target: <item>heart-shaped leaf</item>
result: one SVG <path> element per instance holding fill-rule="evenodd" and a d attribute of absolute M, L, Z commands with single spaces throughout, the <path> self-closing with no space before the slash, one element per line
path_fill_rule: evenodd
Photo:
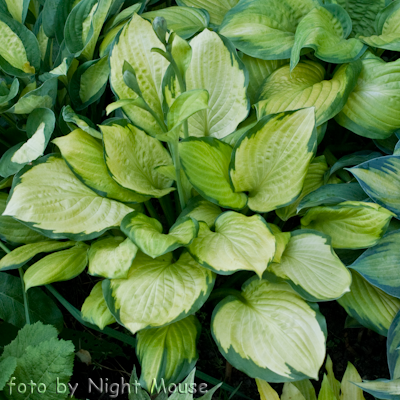
<path fill-rule="evenodd" d="M 233 296 L 229 296 L 219 303 L 213 312 L 212 323 L 212 334 L 222 354 L 236 368 L 245 372 L 251 377 L 255 377 L 272 382 L 282 382 L 303 379 L 309 377 L 316 378 L 325 356 L 325 334 L 326 328 L 324 319 L 317 309 L 309 305 L 285 283 L 273 283 L 255 278 L 245 283 L 240 298 Z"/>
<path fill-rule="evenodd" d="M 220 33 L 232 41 L 235 46 L 244 53 L 254 57 L 266 60 L 289 59 L 295 39 L 295 33 L 298 26 L 303 17 L 319 4 L 318 0 L 306 0 L 301 2 L 294 0 L 241 0 L 237 5 L 227 13 L 220 27 Z"/>
<path fill-rule="evenodd" d="M 89 240 L 99 236 L 107 230 L 113 227 L 119 227 L 120 223 L 125 215 L 133 210 L 121 203 L 99 196 L 80 181 L 71 171 L 64 160 L 55 155 L 50 155 L 40 159 L 31 166 L 26 166 L 14 179 L 14 186 L 4 214 L 22 221 L 27 225 L 51 238 L 66 238 L 84 240 Z"/>
<path fill-rule="evenodd" d="M 161 327 L 180 320 L 191 314 L 195 313 L 204 303 L 210 294 L 214 285 L 215 274 L 197 263 L 188 253 L 183 253 L 178 261 L 174 262 L 172 252 L 154 259 L 140 252 L 133 262 L 126 279 L 104 280 L 103 285 L 103 290 L 108 306 L 118 322 L 122 324 L 133 333 L 146 328 Z"/>
<path fill-rule="evenodd" d="M 200 112 L 189 118 L 189 134 L 196 137 L 209 136 L 222 138 L 233 132 L 241 121 L 247 117 L 249 110 L 249 101 L 247 97 L 248 75 L 243 64 L 237 55 L 236 50 L 230 42 L 216 33 L 207 29 L 191 40 L 192 54 L 191 62 L 186 72 L 186 80 L 187 90 L 204 89 L 209 92 L 209 108 Z"/>
<path fill-rule="evenodd" d="M 119 185 L 111 177 L 108 171 L 106 163 L 104 159 L 104 153 L 102 143 L 87 133 L 80 129 L 76 129 L 68 135 L 56 138 L 53 142 L 59 147 L 62 155 L 75 175 L 86 185 L 100 195 L 124 202 L 129 203 L 136 203 L 146 201 L 147 197 L 138 194 Z"/>
<path fill-rule="evenodd" d="M 157 197 L 161 197 L 169 193 L 174 190 L 171 186 L 173 182 L 157 172 L 156 167 L 163 165 L 172 165 L 172 159 L 168 152 L 158 140 L 148 135 L 141 130 L 131 125 L 124 127 L 115 124 L 111 126 L 101 126 L 103 137 L 106 163 L 112 177 L 118 184 L 139 194 Z"/>
<path fill-rule="evenodd" d="M 235 145 L 230 166 L 230 175 L 236 192 L 248 192 L 248 207 L 254 211 L 261 212 L 267 212 L 290 204 L 297 199 L 301 192 L 310 162 L 314 156 L 316 145 L 316 136 L 314 107 L 296 111 L 292 111 L 264 117 L 252 128 L 245 133 Z"/>
<path fill-rule="evenodd" d="M 240 270 L 247 270 L 256 272 L 261 277 L 274 256 L 276 245 L 275 239 L 264 219 L 258 215 L 248 217 L 239 213 L 229 211 L 220 215 L 215 222 L 215 232 L 211 232 L 206 223 L 200 223 L 200 228 L 198 236 L 188 248 L 193 257 L 202 265 L 210 269 L 219 274 L 228 275 Z"/>
<path fill-rule="evenodd" d="M 183 219 L 172 226 L 168 234 L 162 234 L 163 229 L 161 224 L 157 219 L 148 217 L 144 214 L 136 211 L 127 215 L 123 220 L 121 224 L 121 229 L 139 248 L 142 252 L 153 258 L 157 258 L 178 248 L 184 246 L 189 245 L 197 235 L 198 231 L 198 224 L 195 220 L 188 218 Z"/>
<path fill-rule="evenodd" d="M 256 104 L 258 117 L 260 118 L 266 115 L 286 111 L 294 110 L 307 107 L 315 107 L 316 119 L 316 125 L 320 126 L 340 112 L 347 100 L 349 95 L 356 85 L 358 76 L 361 70 L 361 62 L 355 62 L 340 66 L 336 71 L 331 80 L 324 80 L 325 74 L 325 70 L 323 66 L 317 62 L 305 60 L 299 63 L 293 71 L 290 71 L 290 66 L 286 65 L 271 74 L 264 82 L 259 90 L 258 103 Z"/>

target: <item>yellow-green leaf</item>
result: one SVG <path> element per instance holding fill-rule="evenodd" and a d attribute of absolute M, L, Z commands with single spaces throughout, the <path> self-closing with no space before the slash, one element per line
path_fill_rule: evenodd
<path fill-rule="evenodd" d="M 358 372 L 354 366 L 349 361 L 347 367 L 341 382 L 341 393 L 340 400 L 365 400 L 362 390 L 353 383 L 361 383 L 362 380 Z"/>
<path fill-rule="evenodd" d="M 229 177 L 229 165 L 232 153 L 232 147 L 214 138 L 190 138 L 180 142 L 179 147 L 179 152 L 181 163 L 189 181 L 199 194 L 208 200 L 222 207 L 237 209 L 241 209 L 246 205 L 247 197 L 244 193 L 236 193 L 233 189 Z M 201 157 L 197 156 L 201 153 Z"/>
<path fill-rule="evenodd" d="M 148 217 L 144 214 L 135 211 L 127 215 L 123 220 L 121 224 L 121 229 L 139 248 L 142 252 L 153 258 L 156 258 L 173 251 L 180 247 L 189 245 L 197 235 L 199 227 L 197 221 L 189 218 L 182 219 L 173 225 L 170 229 L 168 234 L 162 234 L 162 225 L 157 219 Z"/>
<path fill-rule="evenodd" d="M 276 210 L 277 215 L 284 221 L 285 221 L 297 214 L 297 209 L 302 199 L 310 193 L 316 190 L 320 187 L 324 185 L 324 177 L 329 168 L 327 164 L 324 156 L 319 156 L 314 159 L 311 163 L 308 169 L 303 188 L 300 195 L 297 200 L 288 206 Z"/>
<path fill-rule="evenodd" d="M 321 206 L 310 209 L 301 220 L 302 229 L 315 229 L 332 237 L 332 248 L 342 248 L 351 249 L 366 248 L 375 245 L 385 232 L 391 219 L 394 214 L 382 207 L 374 203 L 358 202 L 347 201 L 334 206 Z"/>
<path fill-rule="evenodd" d="M 222 354 L 236 368 L 245 372 L 251 377 L 256 377 L 272 382 L 282 382 L 303 379 L 308 377 L 317 378 L 319 369 L 325 357 L 325 322 L 317 309 L 311 307 L 285 283 L 272 283 L 256 277 L 244 284 L 240 297 L 230 295 L 218 304 L 214 311 L 212 321 L 212 334 Z"/>
<path fill-rule="evenodd" d="M 361 41 L 372 47 L 396 51 L 400 51 L 400 26 L 398 22 L 400 15 L 400 1 L 394 1 L 389 3 L 389 5 L 378 13 L 375 20 L 375 32 L 371 32 L 371 36 L 362 35 L 358 36 Z"/>
<path fill-rule="evenodd" d="M 209 14 L 211 23 L 217 25 L 221 24 L 225 14 L 240 1 L 238 0 L 177 0 L 178 6 L 184 6 L 195 7 L 206 10 Z"/>
<path fill-rule="evenodd" d="M 294 384 L 290 383 L 285 383 L 283 387 L 282 392 L 281 400 L 306 400 L 300 391 Z"/>
<path fill-rule="evenodd" d="M 40 159 L 31 166 L 24 167 L 14 179 L 15 185 L 5 211 L 4 215 L 12 216 L 51 238 L 66 238 L 84 240 L 92 239 L 99 236 L 107 230 L 114 227 L 119 227 L 120 223 L 125 215 L 132 211 L 129 207 L 116 201 L 101 197 L 83 184 L 71 171 L 64 160 L 55 155 L 50 155 Z"/>
<path fill-rule="evenodd" d="M 40 51 L 38 42 L 32 31 L 31 31 L 19 21 L 12 18 L 1 12 L 0 19 L 0 31 L 2 38 L 0 45 L 0 65 L 4 72 L 15 76 L 22 77 L 34 74 L 40 69 Z M 19 0 L 7 0 L 12 4 Z"/>
<path fill-rule="evenodd" d="M 70 241 L 63 242 L 51 241 L 46 241 L 42 242 L 39 242 L 18 247 L 3 257 L 0 262 L 0 271 L 4 271 L 14 269 L 21 267 L 27 263 L 31 259 L 38 254 L 45 252 L 45 253 L 65 249 L 74 246 L 76 242 Z"/>
<path fill-rule="evenodd" d="M 330 383 L 328 378 L 325 373 L 324 376 L 319 394 L 318 399 L 319 400 L 338 400 L 336 397 L 334 392 L 330 385 Z"/>
<path fill-rule="evenodd" d="M 147 200 L 147 197 L 139 195 L 121 186 L 111 178 L 104 159 L 104 155 L 102 143 L 87 133 L 80 129 L 76 129 L 68 135 L 59 137 L 52 141 L 59 147 L 63 157 L 66 161 L 71 169 L 83 183 L 101 195 L 124 202 L 131 203 L 138 203 Z"/>
<path fill-rule="evenodd" d="M 357 179 L 364 191 L 372 200 L 396 214 L 397 218 L 400 218 L 400 156 L 386 156 L 384 157 L 380 157 L 364 162 L 349 170 Z"/>
<path fill-rule="evenodd" d="M 256 58 L 243 54 L 241 59 L 249 73 L 249 80 L 248 95 L 250 99 L 250 103 L 253 104 L 257 102 L 258 97 L 258 93 L 263 82 L 267 78 L 275 71 L 281 67 L 289 62 L 289 60 L 264 60 Z"/>
<path fill-rule="evenodd" d="M 260 396 L 260 400 L 280 400 L 278 395 L 276 391 L 269 385 L 269 383 L 261 379 L 257 378 L 255 379 Z"/>
<path fill-rule="evenodd" d="M 242 214 L 231 211 L 228 211 L 220 215 L 215 222 L 215 232 L 211 232 L 206 223 L 200 223 L 200 228 L 198 236 L 188 248 L 193 257 L 202 265 L 220 274 L 231 274 L 240 270 L 245 270 L 254 271 L 260 278 L 274 257 L 276 246 L 275 238 L 264 219 L 259 215 L 248 217 Z"/>
<path fill-rule="evenodd" d="M 5 241 L 12 244 L 27 244 L 34 243 L 46 240 L 45 236 L 44 236 L 37 232 L 24 225 L 20 222 L 11 217 L 3 215 L 4 211 L 5 211 L 8 198 L 8 194 L 0 191 L 0 238 Z"/>
<path fill-rule="evenodd" d="M 317 137 L 316 137 L 314 108 L 308 108 L 296 111 L 292 111 L 264 117 L 257 124 L 241 137 L 235 146 L 230 167 L 230 175 L 236 192 L 248 192 L 248 207 L 254 211 L 261 212 L 267 212 L 290 204 L 298 198 L 303 187 L 309 165 L 314 155 Z"/>
<path fill-rule="evenodd" d="M 279 263 L 281 260 L 282 255 L 285 249 L 291 238 L 291 233 L 289 232 L 282 232 L 280 228 L 276 225 L 272 224 L 268 225 L 276 239 L 276 251 L 273 260 L 274 263 Z"/>
<path fill-rule="evenodd" d="M 138 331 L 136 352 L 140 363 L 142 371 L 139 384 L 151 393 L 156 392 L 154 384 L 160 387 L 162 382 L 166 385 L 173 383 L 182 381 L 194 367 L 198 357 L 196 346 L 201 329 L 201 325 L 194 314 L 162 328 L 156 328 Z"/>
<path fill-rule="evenodd" d="M 189 134 L 196 137 L 209 136 L 222 138 L 233 132 L 241 121 L 247 117 L 249 110 L 249 101 L 247 97 L 248 75 L 243 64 L 236 54 L 236 50 L 228 40 L 207 29 L 191 40 L 192 54 L 191 62 L 186 72 L 186 80 L 187 90 L 204 89 L 208 91 L 209 95 L 208 109 L 198 112 L 189 119 Z"/>
<path fill-rule="evenodd" d="M 357 81 L 357 85 L 349 96 L 347 103 L 342 110 L 335 118 L 338 123 L 358 135 L 374 139 L 385 139 L 389 137 L 400 128 L 400 60 L 390 62 L 386 62 L 380 58 L 369 53 L 362 59 L 362 69 Z"/>
<path fill-rule="evenodd" d="M 32 287 L 49 284 L 55 282 L 64 281 L 69 280 L 79 275 L 86 267 L 88 260 L 88 252 L 89 246 L 82 242 L 80 242 L 73 247 L 67 250 L 63 250 L 49 255 L 43 258 L 31 266 L 25 271 L 24 278 L 25 286 L 26 290 Z"/>
<path fill-rule="evenodd" d="M 162 108 L 162 94 L 161 85 L 164 74 L 169 64 L 167 60 L 160 54 L 151 51 L 152 48 L 157 48 L 165 51 L 165 47 L 158 39 L 152 27 L 151 23 L 134 14 L 130 22 L 125 25 L 119 37 L 118 41 L 114 46 L 110 58 L 111 71 L 110 82 L 115 93 L 121 99 L 134 99 L 138 97 L 136 93 L 126 85 L 123 79 L 123 67 L 125 60 L 129 63 L 137 73 L 137 79 L 145 100 L 150 107 L 162 121 L 164 119 Z M 136 125 L 150 134 L 155 135 L 162 132 L 160 127 L 152 116 L 146 111 L 132 105 L 127 105 L 123 107 L 124 112 L 131 120 Z"/>
<path fill-rule="evenodd" d="M 220 27 L 220 33 L 232 41 L 235 46 L 244 53 L 254 57 L 266 60 L 271 60 L 286 59 L 290 58 L 291 52 L 294 42 L 296 30 L 301 20 L 315 7 L 320 3 L 316 0 L 306 0 L 302 1 L 292 0 L 241 0 L 236 6 L 227 13 Z"/>
<path fill-rule="evenodd" d="M 178 96 L 175 100 L 171 106 L 167 116 L 167 122 L 169 131 L 170 130 L 186 121 L 189 117 L 196 113 L 200 111 L 208 108 L 209 95 L 207 91 L 208 90 L 198 89 L 185 92 Z"/>
<path fill-rule="evenodd" d="M 116 322 L 114 317 L 108 308 L 103 295 L 102 286 L 102 282 L 98 281 L 91 291 L 89 296 L 85 300 L 81 308 L 82 318 L 91 323 L 98 326 L 99 328 L 103 330 L 105 326 L 109 325 Z"/>
<path fill-rule="evenodd" d="M 100 239 L 92 243 L 88 254 L 89 260 L 89 274 L 96 276 L 101 276 L 110 279 L 120 279 L 128 277 L 128 272 L 137 253 L 138 249 L 136 245 L 128 238 L 125 239 L 119 235 L 115 237 L 109 237 Z"/>
<path fill-rule="evenodd" d="M 340 382 L 336 379 L 333 370 L 333 363 L 329 355 L 328 354 L 325 366 L 327 373 L 327 378 L 330 386 L 337 400 L 341 399 L 340 398 L 340 390 L 341 386 Z"/>
<path fill-rule="evenodd" d="M 308 60 L 304 60 L 299 63 L 293 71 L 290 71 L 290 66 L 286 65 L 273 72 L 263 83 L 259 90 L 258 103 L 256 103 L 258 119 L 266 115 L 286 111 L 294 110 L 307 107 L 315 107 L 316 119 L 316 125 L 319 126 L 332 118 L 341 111 L 357 82 L 357 78 L 361 70 L 361 62 L 359 61 L 340 66 L 330 80 L 325 80 L 326 70 L 320 63 Z"/>
<path fill-rule="evenodd" d="M 205 222 L 210 229 L 214 226 L 216 218 L 222 213 L 222 210 L 216 205 L 204 199 L 200 196 L 196 196 L 189 201 L 186 207 L 178 217 L 177 222 L 184 218 L 192 218 L 200 222 Z"/>
<path fill-rule="evenodd" d="M 270 268 L 272 272 L 283 279 L 287 279 L 294 289 L 307 300 L 312 301 L 325 301 L 337 299 L 350 290 L 351 278 L 351 274 L 333 251 L 331 246 L 329 237 L 316 231 L 310 231 L 300 230 L 292 232 L 292 236 L 281 257 L 280 263 L 273 263 Z"/>
<path fill-rule="evenodd" d="M 105 280 L 103 284 L 103 290 L 108 306 L 117 320 L 133 333 L 145 328 L 162 327 L 170 323 L 178 321 L 195 312 L 202 306 L 207 299 L 214 285 L 215 274 L 197 263 L 188 253 L 183 253 L 178 260 L 174 262 L 172 252 L 154 259 L 140 252 L 134 260 L 126 279 Z"/>
<path fill-rule="evenodd" d="M 172 159 L 168 152 L 158 140 L 148 135 L 141 130 L 131 125 L 124 127 L 117 125 L 111 126 L 101 126 L 103 137 L 106 163 L 112 177 L 118 184 L 139 194 L 157 197 L 162 197 L 175 189 L 171 188 L 173 181 L 158 173 L 155 167 L 163 165 L 172 165 Z"/>
<path fill-rule="evenodd" d="M 30 2 L 29 0 L 4 0 L 5 3 L 7 7 L 8 11 L 15 20 L 21 23 L 24 23 L 28 10 L 28 9 Z"/>
<path fill-rule="evenodd" d="M 174 6 L 143 13 L 142 17 L 152 21 L 157 17 L 162 17 L 166 20 L 168 29 L 177 33 L 182 39 L 188 39 L 198 32 L 206 28 L 209 23 L 210 17 L 203 6 L 197 8 L 193 7 L 181 7 Z M 192 3 L 196 3 L 196 0 L 192 1 L 188 1 Z M 229 0 L 234 1 L 236 0 Z"/>

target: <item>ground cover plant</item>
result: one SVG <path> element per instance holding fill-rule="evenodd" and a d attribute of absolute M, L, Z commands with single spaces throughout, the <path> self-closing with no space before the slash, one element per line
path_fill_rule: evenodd
<path fill-rule="evenodd" d="M 335 300 L 348 313 L 346 327 L 365 327 L 387 338 L 387 351 L 390 379 L 365 382 L 350 364 L 340 387 L 333 375 L 330 358 L 318 400 L 364 399 L 363 391 L 383 399 L 399 399 L 398 324 L 400 305 L 400 63 L 400 1 L 246 0 L 234 1 L 182 0 L 172 1 L 92 0 L 0 0 L 0 147 L 0 209 L 0 312 L 2 336 L 0 362 L 0 399 L 62 399 L 74 393 L 69 386 L 75 360 L 88 358 L 68 336 L 61 310 L 93 333 L 123 343 L 137 354 L 131 380 L 142 388 L 129 399 L 191 399 L 195 393 L 168 393 L 161 386 L 174 387 L 183 380 L 188 387 L 195 385 L 194 376 L 214 384 L 216 380 L 195 367 L 199 357 L 197 344 L 204 329 L 228 364 L 256 381 L 263 399 L 278 399 L 278 394 L 268 383 L 285 383 L 281 399 L 316 400 L 309 379 L 319 379 L 327 351 L 327 323 L 319 305 Z M 72 304 L 73 291 L 85 293 L 78 308 Z M 84 285 L 67 285 L 78 277 L 87 277 Z M 219 385 L 202 397 L 211 399 Z M 31 379 L 37 386 L 25 387 Z"/>

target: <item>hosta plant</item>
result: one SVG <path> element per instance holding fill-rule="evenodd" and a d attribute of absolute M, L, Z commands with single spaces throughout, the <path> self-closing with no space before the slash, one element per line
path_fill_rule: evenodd
<path fill-rule="evenodd" d="M 251 377 L 268 382 L 294 382 L 317 378 L 326 354 L 327 325 L 317 303 L 335 300 L 349 313 L 348 325 L 360 324 L 386 336 L 400 305 L 400 222 L 400 147 L 397 136 L 400 126 L 400 75 L 398 15 L 400 2 L 321 0 L 247 0 L 233 1 L 177 0 L 177 4 L 150 1 L 96 0 L 0 0 L 0 69 L 0 131 L 1 135 L 0 184 L 0 245 L 5 253 L 0 262 L 2 299 L 0 318 L 18 327 L 40 320 L 62 328 L 62 318 L 53 300 L 39 288 L 43 286 L 84 325 L 136 346 L 141 386 L 154 396 L 162 379 L 166 384 L 178 383 L 192 372 L 198 358 L 197 342 L 203 326 L 195 314 L 206 304 L 213 309 L 209 326 L 216 345 L 229 364 Z M 50 284 L 70 280 L 81 274 L 90 274 L 96 281 L 78 311 Z M 16 269 L 24 287 L 15 291 Z M 118 323 L 130 336 L 107 326 Z M 330 391 L 325 379 L 322 392 Z"/>

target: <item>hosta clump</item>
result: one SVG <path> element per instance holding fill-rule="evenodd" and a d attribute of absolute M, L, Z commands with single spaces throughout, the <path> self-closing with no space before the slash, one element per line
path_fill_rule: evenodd
<path fill-rule="evenodd" d="M 71 279 L 86 271 L 97 280 L 78 312 L 50 286 L 46 286 L 83 324 L 121 338 L 107 326 L 117 322 L 136 336 L 141 386 L 153 395 L 162 378 L 167 385 L 182 381 L 193 369 L 198 358 L 197 343 L 202 327 L 195 315 L 207 301 L 210 307 L 217 301 L 210 316 L 212 337 L 228 362 L 251 377 L 270 382 L 297 382 L 316 378 L 325 358 L 326 324 L 317 302 L 337 300 L 355 321 L 385 336 L 400 306 L 399 257 L 400 156 L 396 133 L 400 128 L 400 64 L 395 54 L 400 38 L 395 22 L 400 3 L 368 2 L 361 8 L 356 2 L 249 0 L 210 3 L 202 0 L 181 0 L 171 7 L 161 8 L 145 1 L 102 0 L 19 2 L 16 8 L 6 1 L 0 8 L 0 30 L 10 39 L 9 46 L 0 46 L 0 102 L 2 146 L 6 146 L 1 160 L 0 235 L 7 253 L 0 261 L 0 271 L 19 270 L 24 286 L 26 315 L 29 323 L 28 297 L 41 286 Z M 339 389 L 329 371 L 321 392 L 339 400 Z M 287 383 L 285 392 L 296 394 L 295 385 Z M 389 58 L 381 58 L 383 49 L 391 50 Z M 346 382 L 346 392 L 353 393 Z"/>

